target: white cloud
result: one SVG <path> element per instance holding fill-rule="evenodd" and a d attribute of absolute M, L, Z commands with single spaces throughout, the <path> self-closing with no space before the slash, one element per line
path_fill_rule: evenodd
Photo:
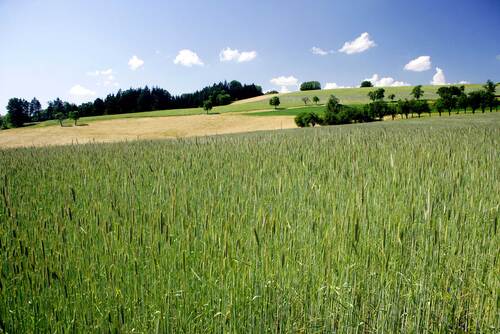
<path fill-rule="evenodd" d="M 238 50 L 227 47 L 221 51 L 219 56 L 221 62 L 225 62 L 234 61 L 239 63 L 251 61 L 257 57 L 257 52 L 255 51 L 245 51 L 241 52 Z"/>
<path fill-rule="evenodd" d="M 257 52 L 255 51 L 249 51 L 245 52 L 242 52 L 238 60 L 238 62 L 245 62 L 250 61 L 256 58 L 257 56 Z"/>
<path fill-rule="evenodd" d="M 188 67 L 192 67 L 193 65 L 202 66 L 204 65 L 203 61 L 200 58 L 196 53 L 188 49 L 182 49 L 184 50 L 180 50 L 178 54 L 174 60 L 174 64 L 180 65 Z"/>
<path fill-rule="evenodd" d="M 102 70 L 98 70 L 90 72 L 87 72 L 87 75 L 92 76 L 109 75 L 110 75 L 114 72 L 113 71 L 110 67 L 110 69 Z"/>
<path fill-rule="evenodd" d="M 95 95 L 97 94 L 93 91 L 82 86 L 78 84 L 72 87 L 69 92 L 72 95 L 78 97 L 90 97 Z"/>
<path fill-rule="evenodd" d="M 470 83 L 469 81 L 461 80 L 463 81 L 459 81 L 458 84 L 465 84 L 463 85 L 467 84 L 471 84 Z"/>
<path fill-rule="evenodd" d="M 283 93 L 288 93 L 291 91 L 287 88 L 289 87 L 283 86 L 280 88 L 280 93 L 285 94 Z"/>
<path fill-rule="evenodd" d="M 446 80 L 445 75 L 442 69 L 438 67 L 436 67 L 436 73 L 435 73 L 431 82 L 432 85 L 444 85 L 446 84 Z"/>
<path fill-rule="evenodd" d="M 113 75 L 109 75 L 103 82 L 103 85 L 106 87 L 117 87 L 120 85 L 115 81 L 115 77 Z"/>
<path fill-rule="evenodd" d="M 97 86 L 114 87 L 118 87 L 119 85 L 116 81 L 115 77 L 113 74 L 113 70 L 111 69 L 107 69 L 105 70 L 97 70 L 92 72 L 88 72 L 86 75 L 99 77 L 99 82 L 97 82 Z"/>
<path fill-rule="evenodd" d="M 411 71 L 420 72 L 429 70 L 431 67 L 431 57 L 429 56 L 420 56 L 412 60 L 404 66 L 404 70 Z"/>
<path fill-rule="evenodd" d="M 311 52 L 315 55 L 325 56 L 331 53 L 334 53 L 334 51 L 328 51 L 324 50 L 321 48 L 315 46 L 311 48 Z"/>
<path fill-rule="evenodd" d="M 500 54 L 496 56 L 496 59 L 500 61 Z"/>
<path fill-rule="evenodd" d="M 129 61 L 128 64 L 130 69 L 134 71 L 143 66 L 144 65 L 144 61 L 136 56 L 135 54 Z"/>
<path fill-rule="evenodd" d="M 370 35 L 366 32 L 364 32 L 358 37 L 352 41 L 345 42 L 343 46 L 339 51 L 347 54 L 351 54 L 360 53 L 365 51 L 371 48 L 376 46 L 376 43 L 372 40 L 370 39 Z"/>
<path fill-rule="evenodd" d="M 402 81 L 396 81 L 394 78 L 390 77 L 384 77 L 380 78 L 378 74 L 374 74 L 371 78 L 366 78 L 365 80 L 369 81 L 376 87 L 389 87 L 406 86 L 410 86 L 410 84 Z"/>
<path fill-rule="evenodd" d="M 274 78 L 269 81 L 273 84 L 273 85 L 285 87 L 293 86 L 297 86 L 298 84 L 298 79 L 293 76 L 284 77 L 286 76 L 279 76 L 281 77 Z"/>
<path fill-rule="evenodd" d="M 336 83 L 326 83 L 323 88 L 325 90 L 334 89 L 349 88 L 353 88 L 350 86 L 343 86 L 339 85 Z"/>

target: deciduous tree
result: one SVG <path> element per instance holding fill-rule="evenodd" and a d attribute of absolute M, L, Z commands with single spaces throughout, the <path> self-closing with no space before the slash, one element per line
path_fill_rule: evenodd
<path fill-rule="evenodd" d="M 280 100 L 278 96 L 275 96 L 270 99 L 269 103 L 272 107 L 273 105 L 276 110 L 277 108 L 280 104 Z"/>

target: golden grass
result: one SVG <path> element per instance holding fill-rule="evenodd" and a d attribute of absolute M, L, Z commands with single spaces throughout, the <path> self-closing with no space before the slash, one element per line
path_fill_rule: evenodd
<path fill-rule="evenodd" d="M 60 145 L 94 142 L 112 142 L 129 140 L 173 138 L 211 135 L 246 132 L 292 128 L 296 127 L 293 117 L 274 116 L 253 118 L 237 115 L 195 115 L 187 116 L 120 119 L 95 122 L 80 126 L 66 127 L 55 126 L 39 128 L 23 128 L 0 131 L 0 148 Z"/>

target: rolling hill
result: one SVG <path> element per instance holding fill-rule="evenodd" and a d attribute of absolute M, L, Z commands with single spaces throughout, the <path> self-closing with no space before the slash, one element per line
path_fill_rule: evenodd
<path fill-rule="evenodd" d="M 367 93 L 376 88 L 344 88 L 342 89 L 307 91 L 301 91 L 282 94 L 278 94 L 281 101 L 280 108 L 287 108 L 305 106 L 301 98 L 317 96 L 320 98 L 320 103 L 325 103 L 331 94 L 338 97 L 343 104 L 361 104 L 369 102 Z M 82 118 L 80 122 L 85 123 L 97 121 L 128 118 L 179 116 L 196 115 L 204 113 L 203 108 L 191 108 L 187 109 L 178 109 L 162 110 L 146 112 L 109 115 Z M 269 100 L 272 95 L 265 95 L 255 98 L 238 101 L 229 105 L 216 107 L 212 111 L 212 113 L 235 113 L 262 110 L 269 110 L 273 108 L 269 106 Z M 405 86 L 403 87 L 385 87 L 386 95 L 395 94 L 397 99 L 409 98 L 413 86 Z M 439 86 L 423 86 L 424 98 L 432 100 L 438 98 L 436 93 Z M 480 84 L 470 84 L 465 86 L 467 92 L 481 88 Z M 39 124 L 36 126 L 43 126 L 58 125 L 58 120 L 51 120 Z"/>

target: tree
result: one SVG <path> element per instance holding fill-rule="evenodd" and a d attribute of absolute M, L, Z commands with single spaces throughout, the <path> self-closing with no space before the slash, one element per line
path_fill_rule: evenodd
<path fill-rule="evenodd" d="M 224 91 L 217 95 L 215 99 L 217 105 L 221 106 L 230 104 L 232 101 L 232 100 L 231 96 Z"/>
<path fill-rule="evenodd" d="M 270 95 L 279 94 L 279 92 L 275 90 L 271 90 L 267 92 L 266 91 L 265 95 Z"/>
<path fill-rule="evenodd" d="M 477 109 L 481 106 L 481 100 L 482 96 L 481 91 L 473 91 L 468 94 L 468 104 L 471 108 L 472 110 L 473 115 Z"/>
<path fill-rule="evenodd" d="M 373 102 L 372 102 L 367 105 L 367 110 L 371 116 L 371 117 L 379 119 L 383 119 L 385 115 L 389 114 L 387 102 L 381 100 L 377 100 Z"/>
<path fill-rule="evenodd" d="M 388 95 L 388 99 L 392 100 L 390 101 L 393 102 L 394 102 L 395 96 L 396 98 L 395 94 L 391 93 L 393 94 Z"/>
<path fill-rule="evenodd" d="M 422 89 L 422 85 L 416 85 L 412 90 L 411 95 L 417 100 L 418 100 L 423 96 L 424 92 Z"/>
<path fill-rule="evenodd" d="M 396 115 L 397 115 L 397 109 L 395 105 L 391 104 L 392 105 L 387 105 L 387 112 L 390 116 L 391 115 L 392 120 L 394 120 Z"/>
<path fill-rule="evenodd" d="M 153 110 L 153 104 L 154 100 L 150 90 L 148 86 L 145 86 L 144 89 L 140 89 L 140 92 L 137 98 L 137 111 L 141 112 L 145 111 L 149 111 Z"/>
<path fill-rule="evenodd" d="M 451 115 L 451 111 L 456 107 L 457 103 L 458 96 L 459 96 L 463 93 L 461 89 L 459 87 L 455 86 L 445 86 L 438 88 L 437 93 L 440 97 L 441 98 L 437 99 L 442 101 L 441 104 L 444 108 L 444 109 L 448 110 L 449 115 Z"/>
<path fill-rule="evenodd" d="M 320 98 L 318 96 L 314 96 L 312 99 L 313 101 L 316 105 L 320 102 Z"/>
<path fill-rule="evenodd" d="M 464 111 L 465 114 L 467 112 L 467 108 L 469 104 L 468 98 L 466 94 L 463 92 L 457 99 L 457 106 L 458 108 L 462 108 Z"/>
<path fill-rule="evenodd" d="M 362 82 L 360 86 L 361 88 L 372 87 L 373 87 L 373 85 L 371 81 L 366 80 Z"/>
<path fill-rule="evenodd" d="M 203 108 L 206 112 L 206 114 L 209 114 L 210 110 L 211 111 L 213 107 L 212 101 L 208 100 L 206 100 L 203 104 Z"/>
<path fill-rule="evenodd" d="M 306 106 L 310 101 L 309 97 L 303 97 L 302 100 L 303 101 Z"/>
<path fill-rule="evenodd" d="M 339 100 L 336 96 L 332 95 L 331 95 L 327 103 L 325 112 L 324 117 L 324 123 L 328 125 L 331 125 L 338 124 L 339 120 L 339 114 L 342 108 L 342 106 L 339 101 Z"/>
<path fill-rule="evenodd" d="M 385 89 L 383 88 L 378 88 L 378 89 L 371 91 L 368 94 L 369 99 L 374 102 L 376 101 L 380 101 L 384 99 Z"/>
<path fill-rule="evenodd" d="M 442 99 L 437 99 L 439 100 L 436 100 L 434 105 L 436 109 L 439 114 L 439 116 L 441 116 L 443 111 L 445 110 L 445 106 Z"/>
<path fill-rule="evenodd" d="M 300 89 L 301 91 L 316 90 L 320 90 L 321 88 L 321 84 L 317 81 L 309 81 L 301 84 Z"/>
<path fill-rule="evenodd" d="M 38 121 L 39 120 L 41 115 L 40 114 L 42 109 L 41 104 L 37 98 L 36 100 L 35 96 L 31 101 L 29 105 L 28 116 L 29 114 L 30 119 Z"/>
<path fill-rule="evenodd" d="M 415 100 L 417 99 L 410 101 L 410 105 L 412 109 L 418 116 L 420 118 L 422 113 L 429 113 L 429 116 L 431 111 L 431 110 L 428 103 L 424 100 Z"/>
<path fill-rule="evenodd" d="M 487 80 L 486 84 L 482 87 L 488 92 L 494 95 L 495 95 L 496 89 L 496 85 L 493 81 L 489 80 Z"/>
<path fill-rule="evenodd" d="M 61 127 L 63 127 L 63 122 L 66 117 L 65 116 L 63 112 L 59 112 L 55 114 L 56 119 L 59 121 Z"/>
<path fill-rule="evenodd" d="M 481 90 L 480 93 L 481 99 L 480 103 L 480 107 L 482 111 L 482 113 L 484 113 L 486 108 L 488 107 L 490 98 L 490 94 L 489 92 L 485 90 Z"/>
<path fill-rule="evenodd" d="M 5 122 L 6 120 L 4 119 L 6 118 L 1 115 L 0 116 L 0 130 L 5 128 L 6 126 Z"/>
<path fill-rule="evenodd" d="M 403 116 L 404 114 L 407 120 L 410 112 L 410 102 L 406 99 L 404 100 L 399 100 L 397 106 L 399 115 L 400 114 L 402 118 Z"/>
<path fill-rule="evenodd" d="M 496 85 L 498 85 L 493 82 L 494 81 L 488 80 L 485 85 L 483 85 L 484 91 L 485 89 L 486 94 L 482 95 L 485 100 L 484 104 L 486 104 L 489 108 L 489 109 L 491 113 L 494 107 L 496 108 Z"/>
<path fill-rule="evenodd" d="M 280 104 L 280 100 L 278 96 L 275 96 L 270 99 L 269 103 L 272 107 L 273 105 L 276 110 L 277 108 Z"/>
<path fill-rule="evenodd" d="M 301 113 L 295 117 L 295 122 L 297 126 L 302 127 L 307 127 L 311 126 L 313 127 L 317 124 L 319 124 L 321 120 L 317 114 L 313 112 L 303 112 Z"/>
<path fill-rule="evenodd" d="M 29 104 L 26 100 L 18 98 L 12 98 L 8 101 L 7 110 L 8 114 L 10 123 L 13 127 L 21 127 L 25 123 L 29 121 Z"/>
<path fill-rule="evenodd" d="M 74 121 L 74 125 L 77 126 L 77 122 L 79 118 L 80 118 L 79 113 L 78 111 L 71 111 L 69 114 L 69 118 L 73 120 Z"/>

